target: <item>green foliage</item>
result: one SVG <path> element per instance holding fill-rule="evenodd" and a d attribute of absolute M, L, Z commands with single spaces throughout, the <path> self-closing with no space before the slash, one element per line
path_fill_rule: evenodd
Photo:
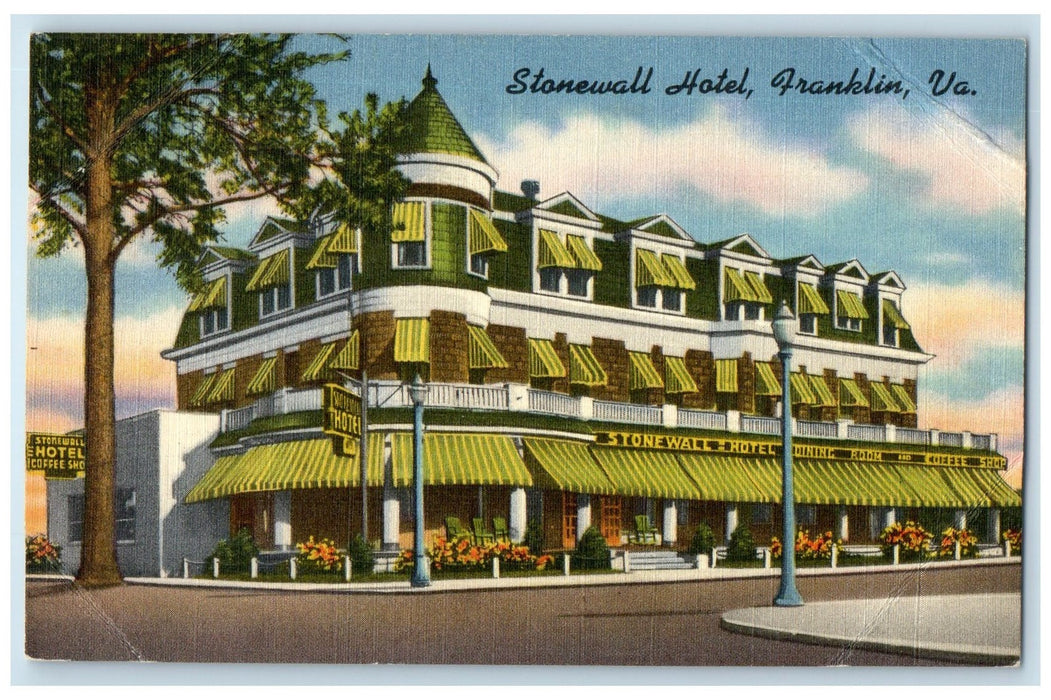
<path fill-rule="evenodd" d="M 750 561 L 754 559 L 756 550 L 753 536 L 749 528 L 744 524 L 740 524 L 735 529 L 731 535 L 730 541 L 727 550 L 727 559 L 733 561 Z"/>
<path fill-rule="evenodd" d="M 351 538 L 349 549 L 349 553 L 351 560 L 352 571 L 355 576 L 371 574 L 374 568 L 374 551 L 372 545 L 364 539 L 360 533 Z"/>
<path fill-rule="evenodd" d="M 209 567 L 212 559 L 219 558 L 221 572 L 243 572 L 249 570 L 251 559 L 257 557 L 260 551 L 250 531 L 246 528 L 242 528 L 231 540 L 222 539 L 218 541 L 215 548 L 208 558 Z"/>
<path fill-rule="evenodd" d="M 705 523 L 701 523 L 693 534 L 687 553 L 694 555 L 700 554 L 709 555 L 716 545 L 716 541 L 715 536 L 711 528 Z"/>
<path fill-rule="evenodd" d="M 523 545 L 527 547 L 530 552 L 539 553 L 543 552 L 544 538 L 543 531 L 540 522 L 535 519 L 530 521 L 527 525 L 523 540 Z"/>
<path fill-rule="evenodd" d="M 591 526 L 582 534 L 570 563 L 578 568 L 595 569 L 611 569 L 610 550 L 605 538 L 597 526 Z"/>

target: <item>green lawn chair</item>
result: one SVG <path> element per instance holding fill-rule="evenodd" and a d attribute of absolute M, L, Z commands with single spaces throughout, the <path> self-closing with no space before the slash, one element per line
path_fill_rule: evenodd
<path fill-rule="evenodd" d="M 495 537 L 493 532 L 485 528 L 484 522 L 483 518 L 473 518 L 473 523 L 475 539 L 475 544 L 486 544 L 486 542 L 495 542 Z"/>
<path fill-rule="evenodd" d="M 635 541 L 639 543 L 646 543 L 651 542 L 655 544 L 660 544 L 660 532 L 652 526 L 647 515 L 635 515 Z"/>
<path fill-rule="evenodd" d="M 455 542 L 463 539 L 467 539 L 473 543 L 475 539 L 474 533 L 469 529 L 462 526 L 458 518 L 447 516 L 445 519 L 445 524 L 447 540 L 451 542 Z"/>
<path fill-rule="evenodd" d="M 494 536 L 497 541 L 510 542 L 509 532 L 506 519 L 499 517 L 495 517 L 492 519 L 493 525 Z"/>

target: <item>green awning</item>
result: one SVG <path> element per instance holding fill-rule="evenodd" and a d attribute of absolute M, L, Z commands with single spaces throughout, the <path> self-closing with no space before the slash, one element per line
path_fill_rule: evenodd
<path fill-rule="evenodd" d="M 303 382 L 314 382 L 327 380 L 328 361 L 335 351 L 336 343 L 327 343 L 321 347 L 303 373 L 301 378 Z"/>
<path fill-rule="evenodd" d="M 325 239 L 328 241 L 327 248 L 329 253 L 344 254 L 352 254 L 358 252 L 358 238 L 360 231 L 351 228 L 348 224 L 342 223 L 337 228 L 337 230 Z"/>
<path fill-rule="evenodd" d="M 768 304 L 773 303 L 773 299 L 767 287 L 760 274 L 750 271 L 744 271 L 745 280 L 754 292 L 754 301 L 764 304 Z"/>
<path fill-rule="evenodd" d="M 793 371 L 790 375 L 790 401 L 793 405 L 798 404 L 814 405 L 817 400 L 813 393 L 811 384 L 808 375 Z"/>
<path fill-rule="evenodd" d="M 794 495 L 797 502 L 801 503 L 823 505 L 844 504 L 855 485 L 849 477 L 848 473 L 841 469 L 838 462 L 819 460 L 797 460 L 793 460 L 793 477 Z"/>
<path fill-rule="evenodd" d="M 468 326 L 469 334 L 469 369 L 507 368 L 509 364 L 497 348 L 484 329 L 476 326 Z"/>
<path fill-rule="evenodd" d="M 892 384 L 891 387 L 892 396 L 899 407 L 901 412 L 906 413 L 915 413 L 917 409 L 916 405 L 903 385 L 899 384 Z"/>
<path fill-rule="evenodd" d="M 608 380 L 606 373 L 588 346 L 570 344 L 570 370 L 569 374 L 571 383 L 589 386 L 604 386 Z"/>
<path fill-rule="evenodd" d="M 538 269 L 551 267 L 576 268 L 576 262 L 563 243 L 557 233 L 544 229 L 539 229 L 540 238 L 538 244 Z"/>
<path fill-rule="evenodd" d="M 424 437 L 423 471 L 425 485 L 480 485 L 531 486 L 534 482 L 510 437 L 497 435 L 444 433 L 426 433 Z M 413 435 L 409 433 L 392 434 L 392 466 L 394 486 L 401 487 L 413 485 Z"/>
<path fill-rule="evenodd" d="M 752 502 L 765 503 L 780 503 L 782 494 L 782 466 L 779 458 L 759 458 L 727 457 L 737 461 L 746 476 L 752 481 L 756 488 Z"/>
<path fill-rule="evenodd" d="M 798 303 L 799 307 L 798 314 L 819 314 L 823 315 L 831 313 L 828 307 L 814 286 L 806 283 L 800 282 L 798 285 L 799 296 Z"/>
<path fill-rule="evenodd" d="M 338 257 L 328 249 L 333 236 L 328 236 L 318 240 L 313 252 L 306 265 L 306 270 L 312 270 L 322 268 L 336 268 L 338 265 Z"/>
<path fill-rule="evenodd" d="M 490 220 L 477 210 L 471 209 L 469 227 L 469 251 L 470 255 L 499 252 L 507 252 L 509 246 Z"/>
<path fill-rule="evenodd" d="M 276 357 L 265 359 L 253 377 L 248 384 L 246 390 L 246 395 L 250 396 L 270 394 L 276 390 Z"/>
<path fill-rule="evenodd" d="M 636 249 L 635 282 L 635 288 L 650 286 L 671 287 L 676 286 L 676 280 L 665 268 L 653 251 L 642 249 Z"/>
<path fill-rule="evenodd" d="M 776 495 L 762 488 L 748 475 L 758 470 L 749 467 L 748 462 L 740 457 L 724 455 L 713 455 L 685 452 L 679 452 L 677 457 L 682 467 L 698 486 L 701 500 L 741 503 L 770 502 Z"/>
<path fill-rule="evenodd" d="M 756 385 L 755 394 L 758 396 L 781 396 L 782 389 L 774 371 L 773 364 L 766 362 L 755 362 L 756 374 Z"/>
<path fill-rule="evenodd" d="M 526 452 L 541 470 L 536 475 L 536 484 L 542 488 L 552 488 L 570 492 L 603 495 L 614 494 L 614 487 L 601 468 L 593 459 L 586 443 L 552 439 L 523 437 Z"/>
<path fill-rule="evenodd" d="M 837 313 L 839 317 L 859 319 L 867 319 L 869 316 L 858 294 L 850 291 L 840 290 L 835 294 L 837 295 L 838 307 Z"/>
<path fill-rule="evenodd" d="M 897 403 L 892 397 L 889 389 L 882 382 L 871 382 L 870 386 L 872 394 L 871 407 L 872 411 L 893 412 L 900 412 L 901 410 Z"/>
<path fill-rule="evenodd" d="M 415 242 L 422 242 L 426 240 L 424 202 L 396 202 L 392 208 L 392 219 L 393 229 L 391 233 L 391 239 L 392 243 Z"/>
<path fill-rule="evenodd" d="M 349 370 L 355 370 L 359 368 L 360 358 L 360 335 L 359 330 L 355 329 L 342 348 L 328 364 L 328 369 Z"/>
<path fill-rule="evenodd" d="M 227 277 L 223 276 L 209 283 L 204 290 L 194 296 L 188 309 L 190 312 L 207 310 L 213 308 L 226 308 L 226 293 Z"/>
<path fill-rule="evenodd" d="M 290 277 L 290 252 L 287 248 L 273 255 L 262 260 L 249 280 L 246 286 L 248 292 L 260 291 L 266 288 L 289 283 Z"/>
<path fill-rule="evenodd" d="M 205 405 L 205 400 L 213 383 L 218 377 L 220 373 L 216 372 L 205 376 L 195 390 L 190 399 L 190 406 L 195 407 L 199 407 Z"/>
<path fill-rule="evenodd" d="M 904 318 L 894 303 L 888 299 L 882 300 L 882 308 L 885 325 L 891 325 L 900 330 L 906 330 L 911 327 Z"/>
<path fill-rule="evenodd" d="M 396 320 L 394 348 L 394 362 L 419 363 L 430 363 L 430 349 L 429 318 L 402 318 Z"/>
<path fill-rule="evenodd" d="M 840 388 L 840 402 L 841 406 L 858 406 L 869 407 L 869 400 L 862 393 L 855 380 L 851 379 L 842 378 L 839 380 Z"/>
<path fill-rule="evenodd" d="M 683 263 L 678 256 L 669 253 L 661 254 L 661 260 L 666 270 L 675 281 L 674 286 L 680 289 L 687 290 L 695 290 L 697 285 Z"/>
<path fill-rule="evenodd" d="M 629 352 L 630 367 L 629 376 L 629 390 L 662 388 L 664 384 L 649 355 L 643 352 Z"/>
<path fill-rule="evenodd" d="M 914 495 L 895 468 L 888 465 L 848 461 L 796 459 L 794 463 L 793 475 L 796 498 L 800 503 L 863 506 L 915 505 Z"/>
<path fill-rule="evenodd" d="M 978 481 L 971 473 L 977 470 L 962 468 L 941 468 L 941 473 L 951 488 L 959 497 L 957 507 L 961 508 L 980 507 L 991 507 L 994 503 L 984 483 Z"/>
<path fill-rule="evenodd" d="M 551 340 L 528 338 L 529 352 L 530 376 L 540 378 L 560 378 L 566 376 L 566 369 L 559 358 Z"/>
<path fill-rule="evenodd" d="M 581 236 L 569 234 L 566 238 L 567 246 L 568 250 L 575 260 L 575 268 L 596 272 L 601 271 L 603 267 L 601 261 L 598 257 L 587 244 L 585 239 Z"/>
<path fill-rule="evenodd" d="M 668 451 L 613 448 L 594 446 L 592 453 L 613 484 L 618 495 L 663 498 L 700 499 L 700 491 L 683 470 L 673 452 Z"/>
<path fill-rule="evenodd" d="M 715 359 L 716 371 L 716 391 L 723 393 L 734 393 L 738 392 L 737 359 Z"/>
<path fill-rule="evenodd" d="M 693 392 L 698 392 L 697 384 L 685 366 L 684 358 L 674 357 L 665 357 L 665 392 L 671 394 Z"/>
<path fill-rule="evenodd" d="M 903 465 L 899 464 L 894 467 L 901 475 L 910 488 L 916 493 L 922 506 L 938 508 L 961 507 L 961 498 L 948 484 L 939 468 L 917 465 Z"/>
<path fill-rule="evenodd" d="M 981 486 L 984 492 L 989 498 L 993 506 L 1002 507 L 1012 507 L 1021 506 L 1021 497 L 995 470 L 983 468 L 974 468 L 966 470 L 973 481 Z M 957 470 L 952 468 L 944 468 L 943 472 L 951 472 Z"/>
<path fill-rule="evenodd" d="M 814 405 L 819 406 L 837 406 L 836 400 L 826 383 L 823 377 L 816 375 L 809 375 L 808 374 L 815 399 Z"/>
<path fill-rule="evenodd" d="M 212 404 L 224 401 L 232 401 L 235 397 L 234 393 L 235 387 L 235 368 L 230 368 L 222 371 L 218 376 L 212 385 L 204 402 L 207 404 Z"/>
<path fill-rule="evenodd" d="M 737 269 L 728 267 L 724 270 L 724 302 L 742 301 L 747 302 L 757 302 L 756 293 L 745 279 Z"/>

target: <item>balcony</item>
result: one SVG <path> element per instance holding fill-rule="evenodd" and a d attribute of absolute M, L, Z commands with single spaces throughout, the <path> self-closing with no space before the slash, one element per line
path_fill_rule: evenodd
<path fill-rule="evenodd" d="M 682 408 L 672 405 L 658 406 L 606 401 L 539 390 L 517 384 L 483 385 L 443 383 L 430 383 L 425 408 L 432 408 L 516 412 L 560 416 L 586 421 L 670 428 L 687 428 L 778 436 L 781 430 L 781 418 L 746 415 L 735 411 L 706 411 Z M 847 420 L 832 422 L 793 420 L 793 435 L 800 437 L 947 447 L 993 451 L 997 449 L 997 434 L 972 434 L 968 432 L 946 432 L 881 425 L 857 424 Z M 243 408 L 222 411 L 221 430 L 225 432 L 243 429 L 255 419 L 298 412 L 322 410 L 322 392 L 320 388 L 284 388 Z M 368 405 L 373 408 L 406 408 L 412 406 L 407 384 L 382 380 L 368 383 Z"/>

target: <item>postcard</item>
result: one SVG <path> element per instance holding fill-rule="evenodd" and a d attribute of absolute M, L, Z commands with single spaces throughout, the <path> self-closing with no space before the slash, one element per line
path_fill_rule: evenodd
<path fill-rule="evenodd" d="M 1022 38 L 360 33 L 344 34 L 33 33 L 29 38 L 25 653 L 29 660 L 677 668 L 744 666 L 987 667 L 1016 671 L 1028 651 L 1022 646 L 1025 422 L 1028 43 Z"/>

